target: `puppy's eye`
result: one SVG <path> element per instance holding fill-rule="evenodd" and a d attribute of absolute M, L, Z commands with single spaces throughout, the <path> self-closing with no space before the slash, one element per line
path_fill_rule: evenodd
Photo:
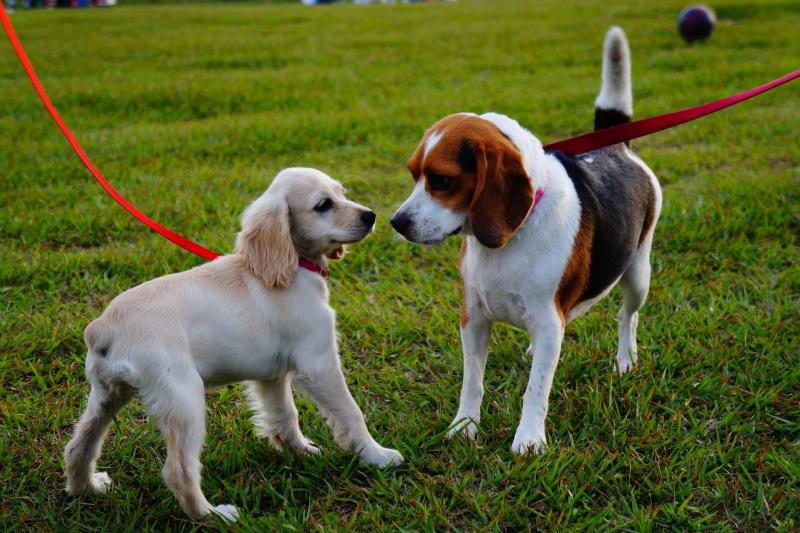
<path fill-rule="evenodd" d="M 445 176 L 433 174 L 428 176 L 428 181 L 432 190 L 436 190 L 441 191 L 449 189 L 452 183 L 452 178 L 448 176 Z"/>
<path fill-rule="evenodd" d="M 314 210 L 321 213 L 330 210 L 333 206 L 333 202 L 330 198 L 326 198 L 318 203 L 314 208 Z"/>

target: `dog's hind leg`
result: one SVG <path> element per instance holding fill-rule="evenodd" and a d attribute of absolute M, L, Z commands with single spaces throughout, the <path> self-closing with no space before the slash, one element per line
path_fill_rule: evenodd
<path fill-rule="evenodd" d="M 652 241 L 652 232 L 642 243 L 633 258 L 630 265 L 619 281 L 623 294 L 623 305 L 618 315 L 619 327 L 619 340 L 616 364 L 618 373 L 622 374 L 627 372 L 635 365 L 637 358 L 637 350 L 636 333 L 638 321 L 638 312 L 644 303 L 648 293 L 651 273 L 650 252 Z"/>
<path fill-rule="evenodd" d="M 162 472 L 166 484 L 177 498 L 186 514 L 193 518 L 201 518 L 211 513 L 217 514 L 227 521 L 232 522 L 238 520 L 238 512 L 233 505 L 212 506 L 202 493 L 200 456 L 205 438 L 205 391 L 202 379 L 195 369 L 189 365 L 173 364 L 172 375 L 180 377 L 173 379 L 167 379 L 163 376 L 140 392 L 142 402 L 147 412 L 158 424 L 167 442 L 167 455 Z"/>
<path fill-rule="evenodd" d="M 299 419 L 291 388 L 291 373 L 271 380 L 252 381 L 248 385 L 248 397 L 250 405 L 254 412 L 252 419 L 258 435 L 268 439 L 271 445 L 280 450 L 285 446 L 303 453 L 320 453 L 319 449 L 303 435 L 299 426 Z"/>
<path fill-rule="evenodd" d="M 119 384 L 104 384 L 95 378 L 90 377 L 92 383 L 86 409 L 76 426 L 73 437 L 66 447 L 64 453 L 64 461 L 67 480 L 66 489 L 70 494 L 79 494 L 88 489 L 94 493 L 105 493 L 112 480 L 106 472 L 95 472 L 96 462 L 109 425 L 117 413 L 130 399 L 132 392 L 129 387 Z"/>

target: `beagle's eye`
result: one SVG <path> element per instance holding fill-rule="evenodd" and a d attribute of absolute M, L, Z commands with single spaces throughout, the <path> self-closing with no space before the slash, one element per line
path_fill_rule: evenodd
<path fill-rule="evenodd" d="M 333 207 L 333 201 L 329 198 L 325 198 L 317 204 L 314 208 L 314 210 L 320 213 L 325 212 L 329 210 Z"/>
<path fill-rule="evenodd" d="M 428 176 L 428 181 L 432 190 L 436 190 L 441 191 L 449 189 L 452 183 L 452 178 L 448 176 L 433 174 Z"/>

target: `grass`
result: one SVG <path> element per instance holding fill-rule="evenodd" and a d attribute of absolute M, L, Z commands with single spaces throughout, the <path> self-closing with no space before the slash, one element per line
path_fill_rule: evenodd
<path fill-rule="evenodd" d="M 333 267 L 330 282 L 348 383 L 379 441 L 402 450 L 407 463 L 388 472 L 366 467 L 332 443 L 331 434 L 309 403 L 299 400 L 303 431 L 325 449 L 322 458 L 300 458 L 272 451 L 254 435 L 238 385 L 210 396 L 203 487 L 211 502 L 238 505 L 243 530 L 299 529 L 416 530 L 456 529 L 799 530 L 800 454 L 800 102 L 797 82 L 715 116 L 634 143 L 665 185 L 665 205 L 655 238 L 653 286 L 639 325 L 640 363 L 628 376 L 613 375 L 618 291 L 568 328 L 551 398 L 546 454 L 518 459 L 509 452 L 527 376 L 524 333 L 498 324 L 493 333 L 480 438 L 476 445 L 442 440 L 456 410 L 462 370 L 458 330 L 457 237 L 438 247 L 413 246 L 394 235 L 386 221 L 412 185 L 403 166 L 426 127 L 450 111 L 508 112 L 548 142 L 588 129 L 599 79 L 601 37 L 611 23 L 625 27 L 633 49 L 636 116 L 643 117 L 707 101 L 765 82 L 798 67 L 800 11 L 794 2 L 729 0 L 715 6 L 721 21 L 709 43 L 688 47 L 678 40 L 673 23 L 683 0 L 653 3 L 580 1 L 568 10 L 554 0 L 390 6 L 192 5 L 16 13 L 12 19 L 51 96 L 95 162 L 126 196 L 158 221 L 217 250 L 231 250 L 239 212 L 284 165 L 316 166 L 344 181 L 355 199 L 379 211 L 378 231 Z M 67 498 L 62 490 L 61 452 L 85 400 L 83 329 L 117 293 L 146 280 L 198 264 L 199 260 L 148 231 L 113 204 L 78 163 L 31 90 L 8 44 L 0 44 L 0 247 L 0 424 L 0 529 L 195 529 L 159 478 L 165 445 L 136 402 L 119 415 L 99 463 L 116 481 L 106 497 Z"/>

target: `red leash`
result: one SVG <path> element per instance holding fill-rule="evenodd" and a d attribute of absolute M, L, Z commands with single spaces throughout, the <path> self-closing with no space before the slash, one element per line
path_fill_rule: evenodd
<path fill-rule="evenodd" d="M 161 225 L 141 212 L 121 195 L 105 178 L 99 170 L 93 164 L 53 105 L 33 68 L 21 43 L 15 33 L 10 20 L 4 9 L 0 9 L 0 19 L 11 43 L 22 65 L 44 105 L 75 152 L 82 162 L 108 194 L 127 211 L 154 231 L 186 250 L 207 260 L 212 260 L 220 255 L 184 237 Z"/>
<path fill-rule="evenodd" d="M 758 95 L 800 77 L 800 70 L 796 70 L 777 79 L 755 88 L 712 102 L 670 113 L 660 115 L 588 133 L 546 145 L 544 149 L 548 151 L 560 151 L 575 155 L 641 137 L 695 120 Z"/>
<path fill-rule="evenodd" d="M 762 86 L 710 103 L 617 126 L 577 136 L 569 139 L 546 145 L 545 150 L 577 154 L 601 148 L 654 133 L 684 123 L 697 119 L 758 95 L 800 77 L 800 69 Z M 17 55 L 42 102 L 75 152 L 89 171 L 111 197 L 133 216 L 164 237 L 186 250 L 207 260 L 211 260 L 221 255 L 172 231 L 143 214 L 117 191 L 111 185 L 91 161 L 54 107 L 34 70 L 5 10 L 0 9 L 0 20 Z"/>

